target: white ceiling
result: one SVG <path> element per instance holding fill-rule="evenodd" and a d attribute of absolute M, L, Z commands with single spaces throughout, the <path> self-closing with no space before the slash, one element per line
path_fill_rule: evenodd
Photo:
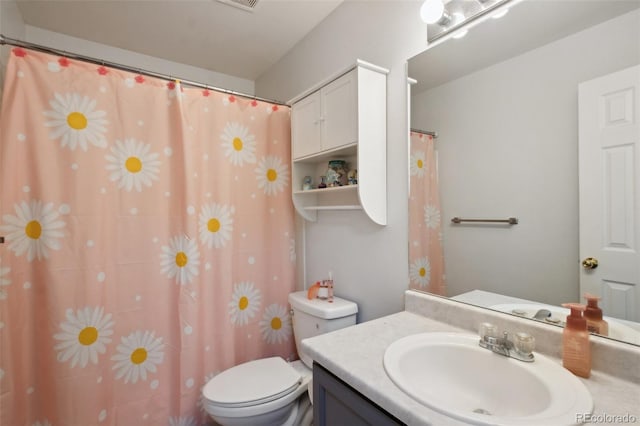
<path fill-rule="evenodd" d="M 253 11 L 249 12 L 212 0 L 18 0 L 18 6 L 25 24 L 83 39 L 250 80 L 255 80 L 266 71 L 340 4 L 344 0 L 259 0 Z"/>

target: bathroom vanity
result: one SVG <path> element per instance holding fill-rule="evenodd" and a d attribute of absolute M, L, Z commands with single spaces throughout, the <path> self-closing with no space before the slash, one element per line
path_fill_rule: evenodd
<path fill-rule="evenodd" d="M 397 340 L 413 334 L 442 331 L 477 335 L 477 328 L 480 323 L 488 321 L 509 332 L 525 331 L 536 338 L 536 353 L 540 353 L 561 365 L 561 328 L 544 325 L 531 321 L 448 300 L 440 297 L 408 290 L 405 296 L 405 311 L 303 341 L 302 345 L 314 360 L 314 425 L 341 424 L 399 424 L 422 425 L 456 425 L 467 424 L 421 404 L 397 387 L 384 370 L 383 360 L 386 349 Z M 640 367 L 640 347 L 592 336 L 593 367 L 590 379 L 578 379 L 586 386 L 594 401 L 592 418 L 602 421 L 615 419 L 617 415 L 640 420 Z M 588 413 L 576 413 L 576 423 L 580 422 L 579 416 L 586 422 Z"/>
<path fill-rule="evenodd" d="M 401 425 L 402 422 L 377 405 L 319 364 L 314 363 L 313 372 L 314 418 L 314 425 L 325 426 L 344 424 L 353 425 L 364 425 L 368 424 L 382 426 Z"/>

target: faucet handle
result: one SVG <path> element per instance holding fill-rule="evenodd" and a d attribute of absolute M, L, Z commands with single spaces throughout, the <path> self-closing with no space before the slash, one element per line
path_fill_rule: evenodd
<path fill-rule="evenodd" d="M 531 335 L 527 333 L 523 332 L 516 332 L 515 335 L 514 344 L 516 351 L 523 355 L 527 355 L 531 354 L 535 347 L 535 338 Z"/>
<path fill-rule="evenodd" d="M 479 327 L 479 331 L 480 339 L 483 340 L 490 337 L 493 338 L 497 338 L 498 336 L 498 328 L 494 324 L 486 322 L 482 322 Z"/>

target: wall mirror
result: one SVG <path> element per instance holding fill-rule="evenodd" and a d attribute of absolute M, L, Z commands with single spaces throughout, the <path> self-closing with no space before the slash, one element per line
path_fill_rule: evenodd
<path fill-rule="evenodd" d="M 579 85 L 627 69 L 635 80 L 640 80 L 640 41 L 640 1 L 552 1 L 526 0 L 509 3 L 509 12 L 500 19 L 486 19 L 471 28 L 464 38 L 442 40 L 408 61 L 408 76 L 418 82 L 411 86 L 411 128 L 424 132 L 436 132 L 434 156 L 414 157 L 411 151 L 409 216 L 409 264 L 410 287 L 515 315 L 534 317 L 558 326 L 565 318 L 564 302 L 583 302 L 586 289 L 602 297 L 601 306 L 610 325 L 609 337 L 640 346 L 640 257 L 637 246 L 640 242 L 640 189 L 637 181 L 640 144 L 638 87 L 608 104 L 608 117 L 636 123 L 619 154 L 609 155 L 609 187 L 626 188 L 616 200 L 634 206 L 635 210 L 608 209 L 598 204 L 589 211 L 606 212 L 611 219 L 609 229 L 580 229 L 582 203 L 590 193 L 601 194 L 601 189 L 580 193 L 580 181 L 587 175 L 604 176 L 603 172 L 588 169 L 579 160 L 579 140 L 583 137 L 579 120 Z M 580 266 L 586 256 L 601 257 L 584 252 L 579 246 L 590 235 L 600 240 L 612 227 L 623 230 L 619 237 L 628 241 L 608 251 L 627 254 L 632 262 L 627 266 L 612 266 L 616 262 L 602 257 L 598 269 Z M 439 209 L 414 196 L 417 166 L 437 166 Z M 411 250 L 423 244 L 443 247 L 444 275 L 437 261 L 429 264 Z M 504 220 L 517 217 L 517 223 L 451 223 L 453 217 Z M 635 173 L 635 181 L 625 183 L 624 176 Z M 608 268 L 614 276 L 599 277 Z M 622 271 L 631 272 L 631 278 L 621 276 Z"/>

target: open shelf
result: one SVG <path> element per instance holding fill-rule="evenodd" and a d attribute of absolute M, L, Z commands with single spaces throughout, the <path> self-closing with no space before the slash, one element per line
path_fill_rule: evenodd
<path fill-rule="evenodd" d="M 305 210 L 313 211 L 326 210 L 361 210 L 364 208 L 360 205 L 342 205 L 336 206 L 338 205 L 334 206 L 312 206 L 304 207 Z"/>
<path fill-rule="evenodd" d="M 350 185 L 331 187 L 322 188 L 318 188 L 307 190 L 297 190 L 293 191 L 293 194 L 318 194 L 336 192 L 357 191 L 358 185 L 354 184 L 355 185 Z"/>

